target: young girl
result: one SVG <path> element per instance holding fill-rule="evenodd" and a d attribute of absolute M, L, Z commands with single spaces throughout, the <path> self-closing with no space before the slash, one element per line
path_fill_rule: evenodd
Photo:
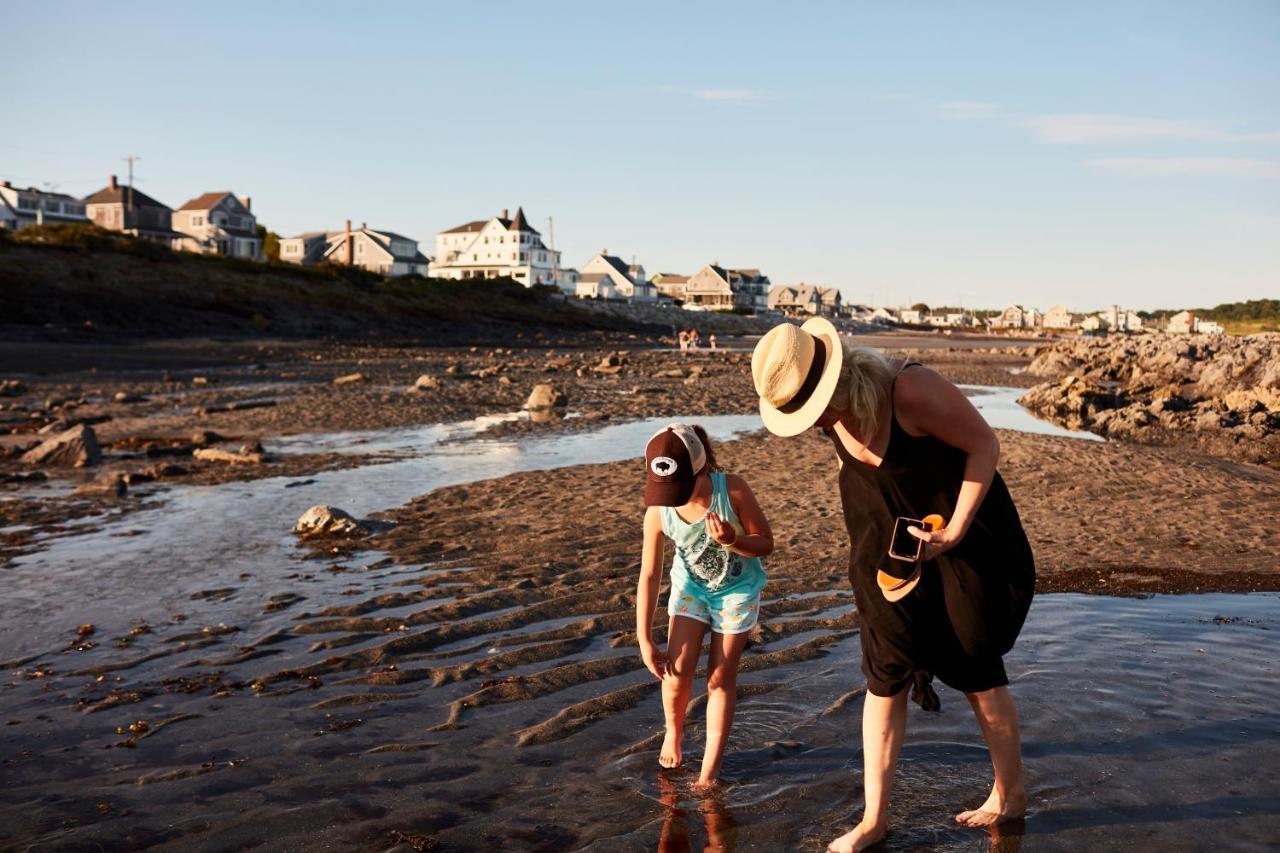
<path fill-rule="evenodd" d="M 669 769 L 681 764 L 684 722 L 705 631 L 710 627 L 711 639 L 707 668 L 707 740 L 697 787 L 708 788 L 716 784 L 735 709 L 737 668 L 750 631 L 756 625 L 765 574 L 759 558 L 773 551 L 771 528 L 750 489 L 740 477 L 719 471 L 705 431 L 700 427 L 676 423 L 653 435 L 646 448 L 647 473 L 643 549 L 637 597 L 637 636 L 645 666 L 661 681 L 666 733 L 658 763 Z M 664 534 L 675 543 L 668 608 L 669 619 L 667 651 L 662 651 L 653 643 L 652 624 L 661 581 Z"/>

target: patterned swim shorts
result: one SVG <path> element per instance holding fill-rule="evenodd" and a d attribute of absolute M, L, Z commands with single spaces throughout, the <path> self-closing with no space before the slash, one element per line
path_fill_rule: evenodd
<path fill-rule="evenodd" d="M 669 615 L 691 618 L 709 625 L 712 631 L 728 635 L 748 632 L 757 624 L 759 615 L 760 591 L 757 585 L 738 586 L 723 592 L 713 592 L 673 573 L 671 592 L 667 607 Z"/>

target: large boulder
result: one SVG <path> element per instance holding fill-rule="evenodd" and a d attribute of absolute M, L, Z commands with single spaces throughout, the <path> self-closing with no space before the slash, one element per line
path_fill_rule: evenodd
<path fill-rule="evenodd" d="M 549 384 L 543 384 L 535 385 L 525 404 L 525 408 L 532 411 L 566 407 L 569 401 L 566 395 Z"/>
<path fill-rule="evenodd" d="M 362 533 L 363 529 L 359 521 L 339 508 L 323 505 L 316 505 L 305 511 L 295 525 L 292 531 L 304 537 L 328 535 L 348 535 Z"/>
<path fill-rule="evenodd" d="M 102 455 L 93 429 L 87 425 L 81 424 L 64 431 L 28 451 L 21 457 L 21 461 L 35 465 L 55 465 L 81 467 L 96 465 L 101 461 Z"/>

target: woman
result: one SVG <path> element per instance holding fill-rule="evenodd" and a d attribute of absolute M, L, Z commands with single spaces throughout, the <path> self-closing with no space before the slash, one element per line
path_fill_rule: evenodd
<path fill-rule="evenodd" d="M 851 545 L 849 570 L 857 604 L 867 688 L 863 719 L 865 810 L 860 824 L 827 848 L 838 853 L 862 849 L 884 838 L 893 777 L 905 733 L 908 692 L 927 711 L 941 707 L 930 683 L 934 677 L 966 694 L 988 743 L 995 779 L 990 795 L 980 807 L 957 814 L 956 821 L 967 826 L 985 826 L 1021 816 L 1026 808 L 1017 714 L 1002 661 L 1021 629 L 1034 589 L 1034 559 L 1012 499 L 996 468 L 1000 448 L 994 432 L 954 385 L 918 362 L 886 359 L 870 350 L 844 345 L 831 322 L 815 317 L 802 326 L 778 325 L 762 338 L 753 352 L 752 373 L 765 426 L 776 435 L 793 437 L 816 425 L 832 439 L 838 461 L 841 498 Z M 918 566 L 905 573 L 896 569 L 887 554 L 896 517 L 919 519 L 936 512 L 946 521 L 941 530 L 910 529 L 924 544 Z"/>

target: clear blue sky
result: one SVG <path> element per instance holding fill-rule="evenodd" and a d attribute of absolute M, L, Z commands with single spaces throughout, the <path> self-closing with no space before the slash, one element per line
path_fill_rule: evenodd
<path fill-rule="evenodd" d="M 172 206 L 214 188 L 251 195 L 261 222 L 281 234 L 340 227 L 346 217 L 416 237 L 430 255 L 436 231 L 520 205 L 542 231 L 551 215 L 566 264 L 580 266 L 602 247 L 658 271 L 690 273 L 707 261 L 762 268 L 775 283 L 828 282 L 856 301 L 1034 305 L 1172 307 L 1280 295 L 1280 2 L 864 3 L 437 3 L 44 3 L 0 3 L 6 53 L 0 96 L 0 177 L 86 195 L 138 154 L 137 186 Z"/>

